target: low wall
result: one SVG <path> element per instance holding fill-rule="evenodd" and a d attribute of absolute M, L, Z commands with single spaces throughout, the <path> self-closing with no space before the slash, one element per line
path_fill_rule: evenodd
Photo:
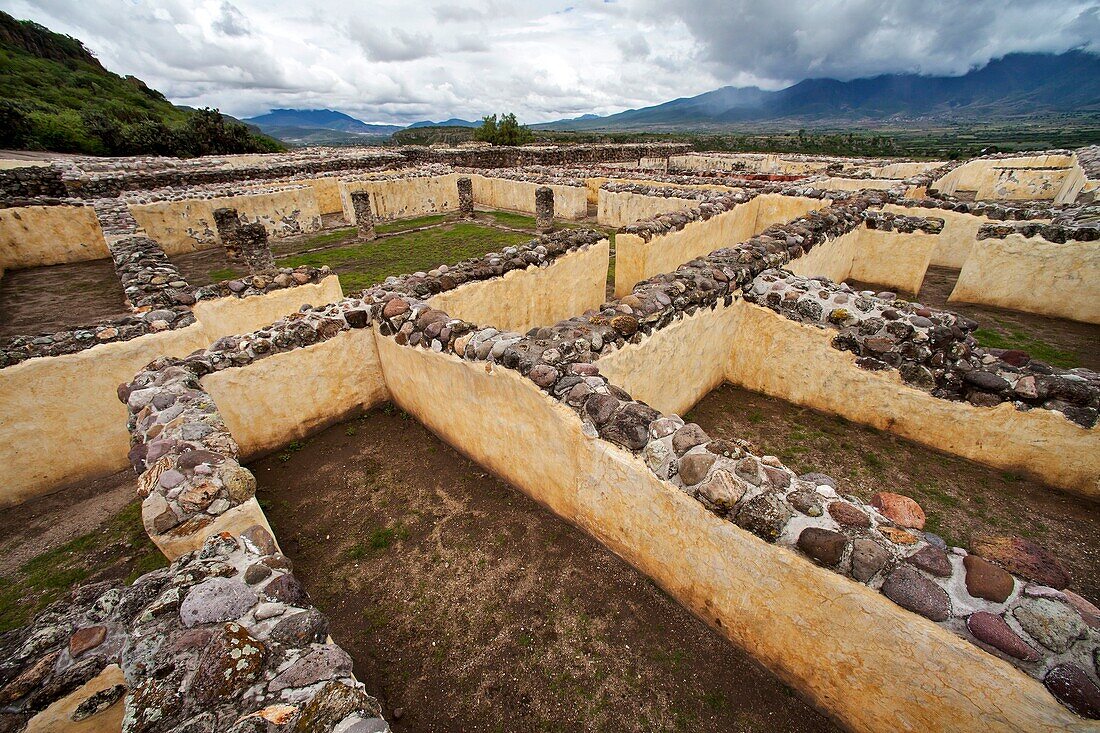
<path fill-rule="evenodd" d="M 414 217 L 457 210 L 458 206 L 457 179 L 459 174 L 445 174 L 437 176 L 414 176 L 400 179 L 344 180 L 340 182 L 340 192 L 345 221 L 352 225 L 357 223 L 350 196 L 354 191 L 369 191 L 373 215 L 376 220 L 388 220 Z"/>
<path fill-rule="evenodd" d="M 857 367 L 854 355 L 831 346 L 835 332 L 793 322 L 765 308 L 737 300 L 730 307 L 702 310 L 656 332 L 644 341 L 618 350 L 598 360 L 601 373 L 658 410 L 685 412 L 722 381 L 859 422 L 950 453 L 1005 470 L 1023 473 L 1071 493 L 1100 499 L 1100 430 L 1082 428 L 1052 410 L 1019 411 L 1009 402 L 990 408 L 936 398 L 903 382 L 895 370 L 869 371 Z M 708 359 L 720 348 L 727 354 L 722 377 L 694 354 L 699 345 L 710 343 Z"/>
<path fill-rule="evenodd" d="M 1053 243 L 1039 237 L 1026 238 L 1018 234 L 1010 234 L 1005 239 L 989 238 L 975 242 L 948 301 L 978 303 L 1090 323 L 1100 323 L 1100 242 L 1079 242 Z"/>
<path fill-rule="evenodd" d="M 866 189 L 881 190 L 887 190 L 901 185 L 903 181 L 896 179 L 828 177 L 824 179 L 814 181 L 813 185 L 828 191 L 857 191 Z"/>
<path fill-rule="evenodd" d="M 343 212 L 343 203 L 341 198 L 340 179 L 334 176 L 321 177 L 291 181 L 290 183 L 296 185 L 307 185 L 313 190 L 318 210 L 321 215 L 339 214 Z"/>
<path fill-rule="evenodd" d="M 894 231 L 874 230 L 861 227 L 816 248 L 788 264 L 788 269 L 801 276 L 812 277 L 822 275 L 837 282 L 852 279 L 914 294 L 918 293 L 940 236 L 921 232 L 905 233 Z"/>
<path fill-rule="evenodd" d="M 929 264 L 957 269 L 961 269 L 977 239 L 978 229 L 984 224 L 994 223 L 994 220 L 981 216 L 941 209 L 933 210 L 887 204 L 882 208 L 886 211 L 903 215 L 919 217 L 931 215 L 944 220 L 944 227 L 936 239 L 936 245 Z"/>
<path fill-rule="evenodd" d="M 130 210 L 140 227 L 144 228 L 148 236 L 158 242 L 167 255 L 174 255 L 219 246 L 220 240 L 214 224 L 213 210 L 224 207 L 234 207 L 245 223 L 261 222 L 270 236 L 279 237 L 321 230 L 320 212 L 312 189 L 303 187 L 265 193 L 244 193 L 240 195 L 207 199 L 191 199 L 131 205 Z"/>
<path fill-rule="evenodd" d="M 152 334 L 128 341 L 103 344 L 74 354 L 32 359 L 0 370 L 0 432 L 5 438 L 0 444 L 0 463 L 5 469 L 5 480 L 0 488 L 0 507 L 15 504 L 73 482 L 111 473 L 126 467 L 130 447 L 126 407 L 119 402 L 116 392 L 118 385 L 129 381 L 142 367 L 160 354 L 182 357 L 209 344 L 201 325 L 196 323 L 184 328 Z"/>
<path fill-rule="evenodd" d="M 184 328 L 156 333 L 125 341 L 103 344 L 69 355 L 35 358 L 0 370 L 0 457 L 0 465 L 5 467 L 5 482 L 0 488 L 0 506 L 16 504 L 69 483 L 85 480 L 123 469 L 128 465 L 129 434 L 126 428 L 126 407 L 118 401 L 116 390 L 120 383 L 129 382 L 142 367 L 159 356 L 183 357 L 221 337 L 262 328 L 305 303 L 320 304 L 340 299 L 339 280 L 334 275 L 317 284 L 310 284 L 246 298 L 224 298 L 195 304 L 196 323 Z"/>
<path fill-rule="evenodd" d="M 475 174 L 470 176 L 473 188 L 474 203 L 485 207 L 531 214 L 535 214 L 535 190 L 543 185 L 546 185 L 554 191 L 554 217 L 570 220 L 581 220 L 587 217 L 587 192 L 585 187 L 553 184 L 545 184 L 503 178 L 497 178 Z"/>
<path fill-rule="evenodd" d="M 459 360 L 454 356 L 401 347 L 383 337 L 377 343 L 393 400 L 447 442 L 566 519 L 578 525 L 657 582 L 673 596 L 853 730 L 1085 730 L 1090 726 L 1057 703 L 1040 683 L 953 634 L 897 606 L 873 590 L 816 565 L 786 549 L 770 545 L 708 512 L 699 502 L 655 477 L 642 460 L 585 432 L 576 415 L 512 371 Z"/>
<path fill-rule="evenodd" d="M 211 342 L 223 336 L 250 332 L 264 327 L 285 315 L 296 311 L 304 304 L 315 306 L 333 302 L 343 297 L 338 276 L 331 275 L 316 283 L 309 283 L 293 287 L 270 291 L 264 295 L 243 298 L 227 297 L 199 301 L 192 309 L 196 318 L 203 327 L 205 335 Z"/>
<path fill-rule="evenodd" d="M 243 367 L 227 369 L 202 377 L 202 386 L 211 395 L 238 445 L 242 459 L 251 459 L 304 437 L 361 410 L 386 401 L 389 397 L 378 358 L 373 330 L 355 329 L 343 332 L 326 341 L 261 359 Z"/>
<path fill-rule="evenodd" d="M 106 258 L 111 256 L 92 206 L 59 206 L 0 208 L 0 270 L 24 268 Z"/>
<path fill-rule="evenodd" d="M 638 235 L 623 233 L 616 234 L 615 294 L 619 297 L 629 294 L 636 283 L 661 273 L 671 272 L 683 263 L 721 248 L 745 241 L 773 224 L 791 221 L 811 211 L 822 209 L 830 205 L 828 200 L 786 196 L 775 194 L 764 194 L 709 219 L 690 222 L 680 229 L 653 237 L 647 241 Z"/>
<path fill-rule="evenodd" d="M 466 283 L 457 288 L 434 295 L 427 301 L 434 307 L 444 311 L 453 317 L 473 323 L 490 325 L 501 330 L 524 332 L 533 327 L 552 324 L 590 309 L 598 308 L 605 300 L 607 271 L 609 262 L 609 241 L 605 239 L 590 247 L 563 255 L 546 267 L 530 266 L 525 270 L 512 270 L 497 278 Z"/>
<path fill-rule="evenodd" d="M 1068 154 L 1058 153 L 1054 154 L 1023 155 L 1005 158 L 987 158 L 975 159 L 956 167 L 945 175 L 934 182 L 930 187 L 944 194 L 953 195 L 960 191 L 978 191 L 983 188 L 983 183 L 992 180 L 995 168 L 1068 168 L 1075 164 L 1074 157 Z"/>
<path fill-rule="evenodd" d="M 774 154 L 727 155 L 717 156 L 710 156 L 703 154 L 669 156 L 669 167 L 673 169 L 715 171 L 743 171 L 755 173 L 797 175 L 806 175 L 824 171 L 829 165 L 829 161 L 801 160 L 790 160 Z"/>
<path fill-rule="evenodd" d="M 626 192 L 613 192 L 601 189 L 598 196 L 597 221 L 600 225 L 617 228 L 664 213 L 694 208 L 700 203 L 696 198 L 686 199 L 658 196 L 651 196 Z"/>
<path fill-rule="evenodd" d="M 1027 167 L 1015 168 L 1005 168 L 995 167 L 990 170 L 980 179 L 975 198 L 982 200 L 1053 200 L 1057 198 L 1071 170 L 1067 168 L 1053 169 L 1039 169 Z"/>

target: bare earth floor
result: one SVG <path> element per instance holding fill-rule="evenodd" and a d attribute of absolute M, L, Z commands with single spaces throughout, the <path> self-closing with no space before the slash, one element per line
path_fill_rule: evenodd
<path fill-rule="evenodd" d="M 332 619 L 332 636 L 354 656 L 356 674 L 382 702 L 395 731 L 817 731 L 837 729 L 775 678 L 596 541 L 461 456 L 400 410 L 387 405 L 250 465 L 260 482 L 259 496 L 281 544 L 316 603 Z"/>
<path fill-rule="evenodd" d="M 983 533 L 1023 535 L 1053 550 L 1073 577 L 1072 587 L 1091 600 L 1100 602 L 1100 504 L 1068 495 L 1034 481 L 928 448 L 888 433 L 730 385 L 723 385 L 706 396 L 686 416 L 713 436 L 748 439 L 759 453 L 776 455 L 798 473 L 819 471 L 836 479 L 841 494 L 852 494 L 866 502 L 877 491 L 893 491 L 915 498 L 928 515 L 926 530 L 942 535 L 950 544 L 967 547 L 972 536 Z"/>
<path fill-rule="evenodd" d="M 103 259 L 83 262 L 6 271 L 0 277 L 0 337 L 46 333 L 52 333 L 94 323 L 99 320 L 125 315 L 128 311 L 124 304 L 124 292 L 110 260 Z"/>

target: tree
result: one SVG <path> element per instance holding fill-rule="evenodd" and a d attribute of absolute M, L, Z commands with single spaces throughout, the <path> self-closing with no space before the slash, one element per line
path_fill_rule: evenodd
<path fill-rule="evenodd" d="M 519 124 L 516 116 L 512 113 L 500 115 L 499 122 L 496 114 L 483 117 L 481 126 L 475 132 L 475 140 L 491 143 L 493 145 L 504 145 L 513 146 L 526 144 L 534 140 L 534 135 L 527 127 Z"/>

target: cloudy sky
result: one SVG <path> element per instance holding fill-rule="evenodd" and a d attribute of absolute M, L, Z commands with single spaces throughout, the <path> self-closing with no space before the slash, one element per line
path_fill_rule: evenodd
<path fill-rule="evenodd" d="M 138 76 L 179 104 L 214 107 L 243 118 L 278 107 L 339 109 L 369 122 L 403 123 L 456 116 L 473 120 L 492 111 L 514 110 L 523 122 L 539 122 L 589 113 L 606 114 L 704 92 L 725 85 L 754 85 L 773 90 L 808 77 L 852 78 L 888 72 L 956 74 L 1012 51 L 1062 51 L 1081 46 L 1100 52 L 1100 4 L 1094 0 L 701 0 L 367 0 L 40 0 L 0 0 L 1 9 L 79 38 L 113 71 Z"/>

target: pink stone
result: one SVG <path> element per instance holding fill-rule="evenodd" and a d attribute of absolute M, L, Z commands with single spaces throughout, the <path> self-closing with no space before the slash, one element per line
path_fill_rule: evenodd
<path fill-rule="evenodd" d="M 925 526 L 926 517 L 924 511 L 916 501 L 904 495 L 888 492 L 880 492 L 873 495 L 870 503 L 875 509 L 899 526 L 917 529 L 921 529 Z"/>

